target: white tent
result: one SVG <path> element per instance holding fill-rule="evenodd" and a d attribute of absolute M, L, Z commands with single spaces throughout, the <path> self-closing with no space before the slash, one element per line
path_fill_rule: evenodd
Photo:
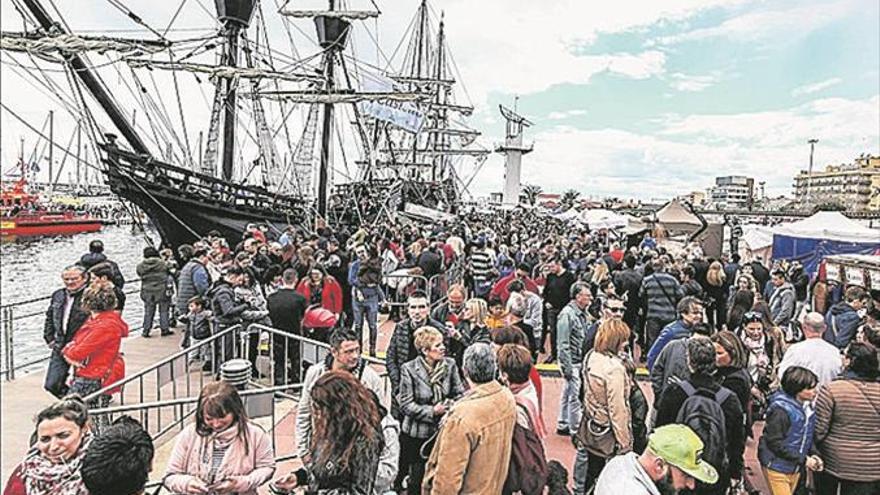
<path fill-rule="evenodd" d="M 880 243 L 880 231 L 866 227 L 859 223 L 848 218 L 839 212 L 831 211 L 821 211 L 803 220 L 787 224 L 782 224 L 773 230 L 773 234 L 789 237 L 838 241 L 855 243 L 876 242 Z"/>
<path fill-rule="evenodd" d="M 743 234 L 740 240 L 740 254 L 745 259 L 758 259 L 766 265 L 770 263 L 772 252 L 773 236 L 771 228 L 759 225 L 746 224 L 742 226 L 743 230 Z"/>
<path fill-rule="evenodd" d="M 606 209 L 587 209 L 580 213 L 580 222 L 587 225 L 591 229 L 595 230 L 602 229 L 612 229 L 626 227 L 629 221 L 628 217 Z"/>
<path fill-rule="evenodd" d="M 555 214 L 553 216 L 558 219 L 565 221 L 576 221 L 579 217 L 579 212 L 573 207 L 568 210 L 564 212 Z"/>

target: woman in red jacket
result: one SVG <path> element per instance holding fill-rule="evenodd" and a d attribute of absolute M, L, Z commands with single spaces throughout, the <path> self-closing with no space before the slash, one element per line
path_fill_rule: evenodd
<path fill-rule="evenodd" d="M 298 285 L 296 291 L 305 297 L 310 306 L 319 306 L 332 312 L 338 315 L 342 312 L 343 307 L 341 286 L 332 276 L 327 274 L 321 267 L 315 266 L 309 270 L 308 276 L 301 281 Z"/>
<path fill-rule="evenodd" d="M 114 311 L 116 307 L 116 298 L 112 283 L 96 281 L 83 293 L 81 307 L 90 312 L 90 317 L 74 336 L 73 340 L 66 345 L 62 351 L 63 356 L 74 369 L 74 377 L 69 391 L 85 397 L 99 390 L 105 385 L 121 378 L 119 370 L 124 369 L 120 352 L 121 339 L 128 334 L 128 327 L 118 312 Z M 110 396 L 106 394 L 87 403 L 90 408 L 105 407 L 109 402 Z"/>

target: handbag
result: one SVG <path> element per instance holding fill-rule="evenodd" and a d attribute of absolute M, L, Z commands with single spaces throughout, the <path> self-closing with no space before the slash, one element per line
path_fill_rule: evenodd
<path fill-rule="evenodd" d="M 586 379 L 583 387 L 585 397 L 583 413 L 578 429 L 577 438 L 582 442 L 589 453 L 605 458 L 609 458 L 616 452 L 617 442 L 610 424 L 604 425 L 598 423 L 590 414 L 589 406 L 590 402 L 588 395 L 591 394 L 591 388 L 589 384 L 589 373 L 584 373 Z M 589 359 L 586 359 L 584 363 L 588 371 L 589 366 Z"/>

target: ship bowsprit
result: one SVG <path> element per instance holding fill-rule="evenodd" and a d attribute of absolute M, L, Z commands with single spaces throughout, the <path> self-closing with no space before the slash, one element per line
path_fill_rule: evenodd
<path fill-rule="evenodd" d="M 239 241 L 248 224 L 266 224 L 280 232 L 288 225 L 307 225 L 307 202 L 301 198 L 273 193 L 262 187 L 237 184 L 157 161 L 149 157 L 121 149 L 112 143 L 103 146 L 106 180 L 113 192 L 139 206 L 149 217 L 159 232 L 164 244 L 176 247 L 182 244 L 190 244 L 215 230 L 233 246 Z"/>

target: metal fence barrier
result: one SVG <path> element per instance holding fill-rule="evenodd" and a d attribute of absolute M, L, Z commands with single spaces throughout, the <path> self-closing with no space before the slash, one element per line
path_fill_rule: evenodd
<path fill-rule="evenodd" d="M 3 357 L 0 375 L 4 375 L 7 381 L 15 379 L 16 373 L 47 361 L 51 358 L 51 351 L 42 344 L 42 321 L 45 317 L 48 303 L 51 299 L 51 295 L 19 301 L 0 306 L 0 327 L 3 333 L 2 340 L 2 349 Z M 46 349 L 46 353 L 23 362 L 17 362 L 16 355 L 26 343 L 16 337 L 22 325 L 33 325 L 35 334 L 34 338 L 39 338 L 39 344 Z M 143 314 L 143 301 L 138 297 L 127 297 L 124 313 L 134 313 L 139 316 Z M 126 287 L 136 283 L 135 287 L 128 288 L 123 292 L 128 296 L 140 293 L 140 278 L 126 280 Z M 142 324 L 130 328 L 132 334 L 142 329 Z M 42 303 L 42 307 L 38 307 L 38 303 Z"/>
<path fill-rule="evenodd" d="M 387 288 L 386 293 L 386 304 L 393 308 L 402 308 L 406 307 L 407 298 L 416 291 L 421 291 L 430 297 L 430 286 L 427 279 L 423 276 L 419 275 L 404 273 L 391 273 L 382 277 L 383 285 Z"/>
<path fill-rule="evenodd" d="M 114 388 L 122 387 L 119 405 L 93 409 L 91 414 L 97 424 L 108 424 L 121 415 L 129 415 L 138 419 L 156 442 L 166 440 L 168 435 L 183 430 L 195 415 L 198 399 L 198 393 L 206 382 L 216 379 L 216 375 L 189 366 L 189 359 L 207 349 L 224 361 L 233 358 L 249 359 L 259 373 L 248 382 L 248 389 L 240 392 L 250 419 L 269 418 L 267 428 L 272 438 L 273 448 L 276 453 L 276 463 L 294 459 L 293 447 L 279 449 L 277 427 L 279 423 L 275 403 L 276 398 L 298 400 L 303 387 L 302 378 L 309 365 L 323 361 L 330 351 L 329 344 L 286 332 L 271 326 L 253 323 L 245 327 L 238 325 L 223 330 L 209 338 L 197 343 L 86 397 L 89 401 Z M 375 368 L 384 381 L 385 395 L 381 400 L 390 400 L 390 382 L 384 369 L 384 360 L 361 355 L 362 359 Z M 146 485 L 149 493 L 166 493 L 159 480 Z M 223 355 L 228 339 L 232 339 L 233 355 Z M 138 398 L 136 403 L 125 404 L 127 394 Z M 251 335 L 258 335 L 257 346 L 250 345 Z M 192 375 L 196 375 L 199 388 L 195 389 Z M 137 387 L 137 392 L 132 394 L 131 387 Z M 295 369 L 300 374 L 290 374 Z"/>

